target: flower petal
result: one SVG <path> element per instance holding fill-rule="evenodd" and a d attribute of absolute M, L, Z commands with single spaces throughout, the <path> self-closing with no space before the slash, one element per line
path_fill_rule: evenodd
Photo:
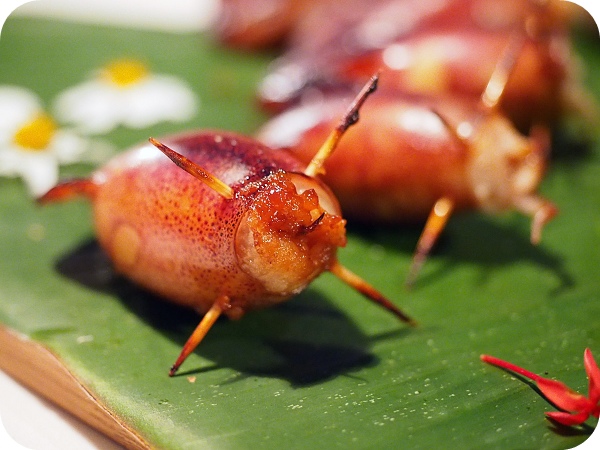
<path fill-rule="evenodd" d="M 495 357 L 488 355 L 481 355 L 480 359 L 485 362 L 507 370 L 511 371 L 535 381 L 537 381 L 542 378 L 542 377 L 521 367 L 511 363 Z"/>
<path fill-rule="evenodd" d="M 548 400 L 561 409 L 568 411 L 581 411 L 585 409 L 590 409 L 590 400 L 586 397 L 572 390 L 563 383 L 558 381 L 544 378 L 540 378 L 536 383 L 540 390 Z"/>
<path fill-rule="evenodd" d="M 600 370 L 597 365 L 589 348 L 586 348 L 584 352 L 584 364 L 589 380 L 589 398 L 592 403 L 597 404 L 600 400 Z"/>
<path fill-rule="evenodd" d="M 9 85 L 0 86 L 0 144 L 5 144 L 11 142 L 15 132 L 25 123 L 31 120 L 36 114 L 42 110 L 42 105 L 40 100 L 33 92 L 21 87 Z"/>
<path fill-rule="evenodd" d="M 81 131 L 92 134 L 105 134 L 121 124 L 133 128 L 144 128 L 163 121 L 173 121 L 178 122 L 190 120 L 197 111 L 197 100 L 193 91 L 181 80 L 175 77 L 162 75 L 149 75 L 141 81 L 125 86 L 118 86 L 99 79 L 90 80 L 68 89 L 61 93 L 55 101 L 54 110 L 57 117 L 65 122 L 76 124 Z"/>
<path fill-rule="evenodd" d="M 90 145 L 88 140 L 66 130 L 58 130 L 50 145 L 49 150 L 57 159 L 59 163 L 64 164 L 74 163 L 81 160 L 82 154 L 89 149 Z"/>
<path fill-rule="evenodd" d="M 0 176 L 18 176 L 20 173 L 21 160 L 19 156 L 20 152 L 14 148 L 10 147 L 2 147 L 0 150 Z"/>
<path fill-rule="evenodd" d="M 74 124 L 83 132 L 93 134 L 103 134 L 109 132 L 118 125 L 119 121 L 121 106 L 119 102 L 119 94 L 115 88 L 107 84 L 92 80 L 66 90 L 57 97 L 54 106 L 55 114 L 61 121 Z"/>
<path fill-rule="evenodd" d="M 20 174 L 27 185 L 31 195 L 35 197 L 38 197 L 44 194 L 58 182 L 58 164 L 54 156 L 49 153 L 38 153 L 24 154 L 21 163 Z"/>
<path fill-rule="evenodd" d="M 579 425 L 585 422 L 589 418 L 589 413 L 583 412 L 576 414 L 571 414 L 564 412 L 546 412 L 546 416 L 557 422 L 567 426 Z"/>
<path fill-rule="evenodd" d="M 162 76 L 153 76 L 126 91 L 127 98 L 122 119 L 124 124 L 133 128 L 143 128 L 162 121 L 169 121 L 180 122 L 190 120 L 197 111 L 197 102 L 194 94 L 182 81 L 172 77 Z"/>

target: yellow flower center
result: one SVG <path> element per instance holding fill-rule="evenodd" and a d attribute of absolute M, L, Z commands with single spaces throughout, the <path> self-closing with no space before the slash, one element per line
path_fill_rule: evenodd
<path fill-rule="evenodd" d="M 51 117 L 44 113 L 40 113 L 32 120 L 24 125 L 15 133 L 14 142 L 19 146 L 27 150 L 42 151 L 46 149 L 55 133 L 57 126 Z"/>
<path fill-rule="evenodd" d="M 139 61 L 130 59 L 121 59 L 110 62 L 103 70 L 102 75 L 104 79 L 121 87 L 127 86 L 138 82 L 148 75 L 148 70 L 146 66 Z"/>

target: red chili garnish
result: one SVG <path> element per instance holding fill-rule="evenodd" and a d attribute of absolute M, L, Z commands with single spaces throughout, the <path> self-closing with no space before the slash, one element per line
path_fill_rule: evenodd
<path fill-rule="evenodd" d="M 563 411 L 545 412 L 546 416 L 563 425 L 570 426 L 583 424 L 591 416 L 600 417 L 600 371 L 589 348 L 586 348 L 584 354 L 584 365 L 589 381 L 589 388 L 587 397 L 572 390 L 563 383 L 555 380 L 545 378 L 524 369 L 513 364 L 488 355 L 481 355 L 481 360 L 485 362 L 521 375 L 534 381 L 541 392 L 550 402 Z"/>

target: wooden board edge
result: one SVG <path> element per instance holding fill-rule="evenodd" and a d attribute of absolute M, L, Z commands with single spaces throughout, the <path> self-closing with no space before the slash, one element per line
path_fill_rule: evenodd
<path fill-rule="evenodd" d="M 65 366 L 57 356 L 44 346 L 0 324 L 0 368 L 13 378 L 26 387 L 37 393 L 125 447 L 134 450 L 142 450 L 153 449 L 151 445 L 100 402 Z"/>

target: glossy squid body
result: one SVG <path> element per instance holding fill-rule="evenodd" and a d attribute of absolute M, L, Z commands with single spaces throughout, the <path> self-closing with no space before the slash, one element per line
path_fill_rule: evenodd
<path fill-rule="evenodd" d="M 419 222 L 425 219 L 436 201 L 443 196 L 453 198 L 456 209 L 482 209 L 491 213 L 512 208 L 522 209 L 520 205 L 528 199 L 537 198 L 536 190 L 545 172 L 548 142 L 546 133 L 539 129 L 528 138 L 519 134 L 505 116 L 494 112 L 484 113 L 476 103 L 455 99 L 436 99 L 388 96 L 379 95 L 365 106 L 360 125 L 350 130 L 338 150 L 327 162 L 324 178 L 337 195 L 347 216 L 359 221 L 391 223 Z M 301 159 L 309 160 L 311 148 L 325 136 L 344 100 L 330 98 L 325 101 L 288 110 L 270 121 L 258 133 L 258 138 L 272 147 L 291 148 Z"/>
<path fill-rule="evenodd" d="M 555 38 L 553 44 L 548 38 L 544 40 L 522 39 L 517 35 L 492 34 L 469 30 L 450 31 L 435 31 L 391 44 L 382 49 L 340 62 L 337 73 L 333 75 L 337 81 L 351 86 L 359 80 L 367 77 L 376 70 L 381 70 L 385 76 L 385 89 L 393 93 L 438 96 L 456 95 L 477 99 L 485 89 L 496 67 L 499 56 L 506 51 L 513 51 L 515 60 L 500 106 L 506 115 L 524 131 L 535 122 L 556 123 L 560 117 L 568 111 L 578 110 L 579 99 L 574 98 L 577 84 L 570 73 L 570 53 L 565 41 Z"/>
<path fill-rule="evenodd" d="M 324 178 L 337 195 L 347 216 L 368 222 L 391 223 L 422 222 L 429 218 L 417 249 L 413 274 L 417 271 L 453 210 L 475 209 L 493 213 L 515 209 L 532 217 L 531 239 L 535 244 L 539 241 L 542 228 L 557 212 L 555 205 L 536 194 L 545 171 L 549 139 L 545 128 L 533 129 L 529 137 L 521 135 L 506 117 L 494 109 L 484 108 L 481 104 L 456 98 L 438 99 L 379 95 L 366 105 L 360 125 L 350 130 L 338 150 L 326 163 Z M 328 96 L 326 100 L 288 110 L 267 123 L 258 134 L 259 139 L 273 147 L 290 148 L 303 160 L 310 159 L 310 147 L 323 138 L 343 101 Z"/>
<path fill-rule="evenodd" d="M 353 13 L 342 14 L 338 26 L 328 26 L 323 22 L 336 14 L 321 14 L 299 30 L 289 49 L 274 64 L 259 88 L 259 99 L 268 110 L 278 112 L 322 93 L 326 94 L 359 84 L 374 71 L 381 70 L 386 82 L 380 89 L 398 93 L 437 96 L 455 95 L 479 97 L 485 88 L 503 51 L 512 46 L 516 61 L 500 107 L 523 132 L 535 122 L 555 122 L 567 112 L 589 117 L 592 113 L 576 71 L 566 25 L 566 14 L 560 8 L 564 2 L 524 0 L 444 0 L 437 2 L 415 2 L 411 0 L 386 0 L 377 2 L 359 2 Z M 519 41 L 518 49 L 513 41 Z"/>
<path fill-rule="evenodd" d="M 570 7 L 561 1 L 550 0 L 439 0 L 424 2 L 417 0 L 372 0 L 368 2 L 361 0 L 222 0 L 220 13 L 215 22 L 214 32 L 222 42 L 238 48 L 251 49 L 272 46 L 287 41 L 290 47 L 314 48 L 326 42 L 337 39 L 348 44 L 361 44 L 362 48 L 372 47 L 384 41 L 421 30 L 452 26 L 456 27 L 475 26 L 490 30 L 509 30 L 519 26 L 533 12 L 544 21 L 541 25 L 555 27 L 557 23 L 564 23 L 567 16 L 571 15 Z M 370 35 L 360 39 L 361 34 Z M 530 26 L 538 26 L 539 22 Z"/>
<path fill-rule="evenodd" d="M 219 13 L 213 26 L 213 31 L 221 42 L 233 47 L 249 50 L 259 49 L 274 46 L 281 43 L 295 26 L 301 16 L 323 0 L 221 0 Z"/>
<path fill-rule="evenodd" d="M 206 312 L 220 295 L 229 296 L 230 315 L 282 301 L 301 290 L 317 275 L 333 263 L 336 248 L 345 245 L 344 225 L 336 198 L 325 185 L 302 174 L 304 166 L 295 158 L 281 152 L 275 152 L 243 136 L 219 132 L 205 132 L 163 139 L 162 143 L 218 177 L 236 192 L 232 199 L 227 199 L 174 164 L 150 143 L 143 144 L 119 156 L 93 174 L 86 189 L 92 193 L 95 226 L 99 243 L 107 252 L 118 271 L 147 288 L 175 302 Z M 313 231 L 309 232 L 311 225 L 325 214 Z"/>
<path fill-rule="evenodd" d="M 375 88 L 377 80 L 375 76 L 348 109 L 339 126 L 335 127 L 308 166 L 290 154 L 272 149 L 250 138 L 227 132 L 206 131 L 170 137 L 138 146 L 118 156 L 89 177 L 60 184 L 39 199 L 42 203 L 67 199 L 78 194 L 88 196 L 93 202 L 95 227 L 99 243 L 110 257 L 117 271 L 144 287 L 172 301 L 192 308 L 205 314 L 171 370 L 171 376 L 198 344 L 221 314 L 237 319 L 247 311 L 270 306 L 286 300 L 301 291 L 322 272 L 329 271 L 367 297 L 390 311 L 402 320 L 412 323 L 411 319 L 375 289 L 339 263 L 336 257 L 336 250 L 346 244 L 345 223 L 337 200 L 328 187 L 314 175 L 347 128 L 357 121 L 359 107 Z"/>

